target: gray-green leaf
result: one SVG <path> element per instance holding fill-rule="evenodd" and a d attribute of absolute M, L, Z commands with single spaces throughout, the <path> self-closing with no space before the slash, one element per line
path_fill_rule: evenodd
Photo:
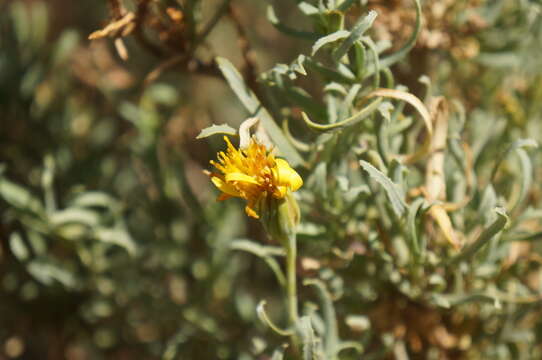
<path fill-rule="evenodd" d="M 259 118 L 262 122 L 262 124 L 269 135 L 278 148 L 288 160 L 293 167 L 305 163 L 295 148 L 290 143 L 284 135 L 267 110 L 264 108 L 255 95 L 246 85 L 243 80 L 241 75 L 229 60 L 217 56 L 216 61 L 223 75 L 232 89 L 251 116 Z"/>
<path fill-rule="evenodd" d="M 209 127 L 202 129 L 198 136 L 197 135 L 196 139 L 200 139 L 209 137 L 218 134 L 223 134 L 233 136 L 237 133 L 235 129 L 226 124 L 224 124 L 218 125 L 214 124 Z"/>
<path fill-rule="evenodd" d="M 360 19 L 355 25 L 350 34 L 343 42 L 333 55 L 334 60 L 338 61 L 344 56 L 357 40 L 359 40 L 361 37 L 372 25 L 377 16 L 377 12 L 372 10 L 365 17 Z"/>
<path fill-rule="evenodd" d="M 377 169 L 372 165 L 366 161 L 360 160 L 360 164 L 365 171 L 376 181 L 384 188 L 394 211 L 397 216 L 400 217 L 405 213 L 406 204 L 404 200 L 404 196 L 397 185 L 390 179 L 384 174 Z"/>
<path fill-rule="evenodd" d="M 324 46 L 325 45 L 347 37 L 350 35 L 350 32 L 346 30 L 340 30 L 325 36 L 317 40 L 314 44 L 312 48 L 312 56 L 314 56 L 318 50 Z"/>

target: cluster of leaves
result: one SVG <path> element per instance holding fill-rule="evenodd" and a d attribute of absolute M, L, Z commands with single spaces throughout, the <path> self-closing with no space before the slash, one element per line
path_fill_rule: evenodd
<path fill-rule="evenodd" d="M 48 353 L 50 358 L 137 358 L 260 359 L 449 358 L 536 358 L 542 356 L 542 323 L 540 319 L 542 284 L 541 164 L 542 64 L 538 55 L 542 41 L 542 6 L 535 1 L 442 1 L 445 12 L 435 10 L 434 2 L 404 1 L 389 2 L 341 0 L 299 1 L 263 9 L 253 3 L 224 1 L 214 9 L 197 0 L 109 1 L 111 21 L 95 32 L 107 4 L 91 4 L 93 22 L 72 30 L 53 30 L 55 7 L 44 2 L 14 2 L 1 9 L 0 27 L 5 51 L 0 56 L 0 110 L 4 118 L 0 152 L 3 161 L 0 176 L 1 235 L 0 272 L 2 329 L 0 335 L 7 357 Z M 306 185 L 297 193 L 303 219 L 298 232 L 302 352 L 297 355 L 277 326 L 286 320 L 280 268 L 284 253 L 266 240 L 258 223 L 245 218 L 238 202 L 216 203 L 202 173 L 218 144 L 192 140 L 207 123 L 238 123 L 242 116 L 257 117 L 278 149 L 303 176 Z M 261 24 L 264 11 L 283 47 L 256 51 L 261 58 L 276 60 L 271 53 L 283 51 L 285 61 L 258 75 L 255 53 L 243 23 Z M 216 83 L 227 101 L 200 104 L 195 88 L 202 86 L 205 98 L 216 94 Z M 218 53 L 212 48 L 229 40 L 230 50 Z M 440 44 L 431 33 L 441 19 Z M 247 112 L 229 110 L 234 102 L 242 105 Z M 231 130 L 215 127 L 202 135 Z M 227 96 L 226 83 L 238 99 Z M 221 26 L 233 33 L 212 31 Z M 397 29 L 392 24 L 411 19 Z M 93 43 L 81 41 L 89 35 Z"/>

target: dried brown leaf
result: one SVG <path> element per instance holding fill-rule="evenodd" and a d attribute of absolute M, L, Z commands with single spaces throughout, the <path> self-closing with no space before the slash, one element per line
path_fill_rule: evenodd
<path fill-rule="evenodd" d="M 443 97 L 435 97 L 430 100 L 429 106 L 431 117 L 434 127 L 434 131 L 430 143 L 430 154 L 427 162 L 426 173 L 426 190 L 425 194 L 428 201 L 433 202 L 439 200 L 445 200 L 446 186 L 444 171 L 444 150 L 446 146 L 448 127 L 449 112 L 447 103 Z M 429 211 L 429 215 L 435 220 L 446 240 L 454 246 L 454 248 L 459 249 L 461 245 L 457 238 L 450 219 L 444 207 L 439 204 L 435 204 Z"/>
<path fill-rule="evenodd" d="M 90 34 L 88 38 L 90 40 L 94 40 L 106 37 L 115 37 L 119 36 L 123 37 L 129 35 L 135 28 L 135 14 L 132 12 L 128 12 L 121 18 L 115 21 L 110 23 L 105 27 Z"/>
<path fill-rule="evenodd" d="M 407 102 L 415 108 L 421 116 L 425 126 L 428 135 L 421 149 L 420 149 L 413 154 L 406 155 L 403 160 L 407 164 L 413 163 L 428 154 L 432 141 L 431 139 L 433 135 L 433 127 L 430 114 L 427 108 L 419 98 L 412 94 L 407 92 L 394 89 L 389 89 L 381 88 L 375 90 L 369 94 L 368 98 L 377 97 L 393 98 Z"/>

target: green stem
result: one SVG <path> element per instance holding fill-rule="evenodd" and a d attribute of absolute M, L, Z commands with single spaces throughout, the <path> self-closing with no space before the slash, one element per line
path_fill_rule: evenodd
<path fill-rule="evenodd" d="M 286 247 L 286 285 L 288 305 L 288 311 L 290 326 L 292 331 L 291 340 L 294 352 L 297 353 L 300 345 L 296 330 L 297 324 L 299 320 L 298 307 L 296 277 L 296 258 L 297 254 L 296 241 L 296 234 L 288 236 Z"/>
<path fill-rule="evenodd" d="M 292 327 L 294 327 L 298 321 L 297 295 L 296 278 L 296 258 L 297 254 L 296 243 L 296 234 L 289 236 L 287 244 L 286 254 L 286 258 L 287 284 L 287 289 L 288 305 L 290 322 Z"/>

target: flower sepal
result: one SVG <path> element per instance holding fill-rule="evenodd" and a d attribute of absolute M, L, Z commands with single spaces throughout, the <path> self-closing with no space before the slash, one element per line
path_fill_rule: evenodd
<path fill-rule="evenodd" d="M 296 200 L 291 191 L 288 191 L 283 198 L 267 197 L 262 197 L 257 206 L 260 216 L 260 220 L 269 235 L 286 247 L 288 243 L 288 239 L 296 235 L 297 227 L 300 221 L 300 211 Z"/>

